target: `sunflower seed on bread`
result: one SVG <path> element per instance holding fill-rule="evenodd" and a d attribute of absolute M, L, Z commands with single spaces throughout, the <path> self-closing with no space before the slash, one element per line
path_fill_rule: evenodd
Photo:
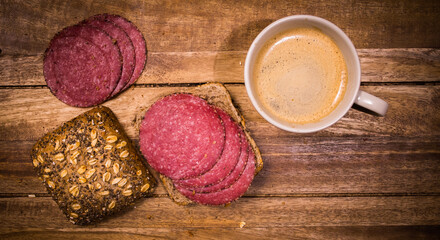
<path fill-rule="evenodd" d="M 131 205 L 138 199 L 150 195 L 156 184 L 130 140 L 126 135 L 114 114 L 109 108 L 100 106 L 84 113 L 62 125 L 58 128 L 42 137 L 33 147 L 31 152 L 32 162 L 35 170 L 52 196 L 71 223 L 83 225 L 98 221 Z"/>

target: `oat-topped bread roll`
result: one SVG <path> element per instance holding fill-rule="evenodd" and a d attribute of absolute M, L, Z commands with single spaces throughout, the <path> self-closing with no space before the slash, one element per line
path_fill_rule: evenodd
<path fill-rule="evenodd" d="M 112 111 L 106 107 L 97 107 L 65 123 L 60 127 L 42 137 L 34 146 L 31 153 L 34 167 L 49 192 L 70 221 L 75 224 L 86 224 L 96 221 L 121 210 L 134 203 L 135 200 L 146 196 L 152 192 L 156 184 L 154 179 L 148 171 L 130 140 L 125 133 Z"/>

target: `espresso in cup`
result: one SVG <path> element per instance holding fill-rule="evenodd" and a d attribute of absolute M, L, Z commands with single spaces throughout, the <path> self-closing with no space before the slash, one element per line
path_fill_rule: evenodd
<path fill-rule="evenodd" d="M 244 77 L 246 90 L 253 105 L 262 117 L 275 126 L 287 131 L 298 133 L 309 133 L 318 131 L 328 127 L 340 120 L 348 111 L 355 104 L 383 116 L 387 112 L 388 104 L 383 100 L 359 89 L 361 81 L 361 70 L 359 58 L 356 49 L 346 34 L 334 24 L 324 19 L 315 16 L 305 15 L 295 15 L 280 19 L 272 23 L 259 33 L 251 45 L 247 54 L 244 69 Z"/>
<path fill-rule="evenodd" d="M 258 53 L 253 70 L 253 80 L 255 85 L 256 97 L 265 109 L 278 118 L 291 124 L 303 124 L 316 122 L 327 116 L 336 108 L 343 98 L 347 87 L 347 65 L 341 51 L 331 37 L 323 33 L 319 29 L 311 27 L 300 27 L 283 31 L 271 37 L 262 47 Z"/>

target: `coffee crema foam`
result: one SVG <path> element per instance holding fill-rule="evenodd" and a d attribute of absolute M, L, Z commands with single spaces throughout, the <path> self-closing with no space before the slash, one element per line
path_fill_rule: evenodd
<path fill-rule="evenodd" d="M 277 117 L 290 123 L 302 124 L 316 122 L 328 115 L 335 109 L 344 96 L 347 83 L 347 66 L 341 51 L 331 38 L 315 28 L 296 28 L 279 33 L 266 42 L 258 54 L 253 73 L 253 81 L 255 81 L 258 98 L 265 108 Z"/>

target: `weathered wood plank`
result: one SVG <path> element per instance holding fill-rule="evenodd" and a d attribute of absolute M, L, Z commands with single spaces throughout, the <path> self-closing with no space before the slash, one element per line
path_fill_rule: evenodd
<path fill-rule="evenodd" d="M 386 117 L 379 117 L 368 114 L 352 108 L 338 123 L 320 132 L 309 134 L 295 134 L 280 130 L 266 122 L 256 111 L 250 102 L 243 85 L 227 85 L 233 100 L 246 119 L 247 125 L 253 136 L 264 137 L 335 136 L 342 136 L 353 135 L 358 136 L 417 135 L 431 136 L 440 134 L 440 117 L 438 113 L 440 109 L 440 86 L 391 86 L 383 87 L 367 86 L 360 88 L 388 101 L 390 106 Z M 25 140 L 37 140 L 46 132 L 55 128 L 64 122 L 78 115 L 86 110 L 67 106 L 54 97 L 47 88 L 33 89 L 0 89 L 0 140 L 4 141 Z M 176 87 L 134 87 L 104 104 L 112 109 L 131 138 L 135 138 L 138 134 L 138 125 L 145 107 L 153 101 L 163 95 L 187 89 Z"/>
<path fill-rule="evenodd" d="M 246 118 L 248 127 L 262 151 L 265 162 L 265 169 L 256 179 L 248 194 L 253 195 L 271 195 L 324 192 L 336 193 L 405 192 L 438 192 L 440 184 L 437 178 L 439 171 L 438 160 L 440 117 L 437 113 L 439 106 L 439 86 L 409 86 L 366 87 L 362 88 L 386 99 L 391 104 L 390 111 L 384 119 L 355 110 L 350 110 L 346 117 L 334 126 L 318 133 L 301 135 L 288 133 L 275 128 L 262 119 L 254 110 L 247 97 L 243 86 L 230 84 L 229 89 L 235 102 Z M 45 192 L 33 174 L 28 156 L 29 151 L 34 141 L 50 130 L 86 110 L 67 107 L 52 96 L 47 89 L 1 89 L 0 94 L 0 128 L 1 136 L 0 147 L 1 159 L 0 166 L 1 188 L 3 193 L 41 193 Z M 143 107 L 162 94 L 174 92 L 182 88 L 138 88 L 132 89 L 106 104 L 114 111 L 132 139 L 136 141 L 138 137 L 137 128 Z M 159 187 L 157 193 L 164 194 L 163 188 Z"/>
<path fill-rule="evenodd" d="M 150 52 L 145 70 L 137 82 L 137 84 L 195 83 L 211 82 L 234 83 L 244 83 L 243 73 L 246 51 L 238 51 L 228 52 L 220 51 L 218 52 Z M 363 82 L 390 82 L 394 83 L 417 82 L 429 82 L 440 81 L 440 49 L 359 49 L 358 53 L 361 62 Z M 0 86 L 23 86 L 46 85 L 43 75 L 43 58 L 41 54 L 33 56 L 0 56 Z"/>
<path fill-rule="evenodd" d="M 158 198 L 149 198 L 139 201 L 134 208 L 100 223 L 96 226 L 105 229 L 144 228 L 186 228 L 190 227 L 199 228 L 239 228 L 240 222 L 246 222 L 246 228 L 260 228 L 314 226 L 364 226 L 425 225 L 435 225 L 440 224 L 440 196 L 415 196 L 413 197 L 361 197 L 287 198 L 243 198 L 227 207 L 191 206 L 179 206 L 166 197 Z M 39 197 L 35 198 L 0 198 L 0 217 L 2 223 L 0 229 L 20 229 L 24 228 L 37 230 L 50 229 L 73 229 L 79 231 L 84 227 L 74 226 L 66 220 L 54 201 L 48 197 Z"/>
<path fill-rule="evenodd" d="M 255 179 L 245 196 L 295 196 L 305 194 L 363 194 L 378 193 L 382 194 L 405 193 L 415 194 L 440 193 L 440 163 L 440 137 L 306 137 L 302 138 L 294 137 L 281 137 L 274 141 L 256 136 L 255 140 L 259 145 L 264 161 L 264 168 Z M 17 196 L 17 194 L 47 194 L 45 189 L 33 171 L 29 153 L 34 141 L 16 141 L 12 146 L 10 141 L 0 141 L 0 193 L 4 196 Z M 167 195 L 161 183 L 156 190 L 154 195 Z"/>
<path fill-rule="evenodd" d="M 268 137 L 280 137 L 284 136 L 288 137 L 321 136 L 347 136 L 351 135 L 364 136 L 386 136 L 390 135 L 409 136 L 414 135 L 419 136 L 438 135 L 440 132 L 440 115 L 436 113 L 440 112 L 440 86 L 366 86 L 359 88 L 383 99 L 389 103 L 389 108 L 386 117 L 379 117 L 371 115 L 354 108 L 348 111 L 346 115 L 338 122 L 330 127 L 319 132 L 310 134 L 295 134 L 280 130 L 265 121 L 256 111 L 253 107 L 247 95 L 244 87 L 238 86 L 228 86 L 233 100 L 241 111 L 247 121 L 247 125 L 253 136 Z"/>
<path fill-rule="evenodd" d="M 364 2 L 342 1 L 259 1 L 255 0 L 243 2 L 229 1 L 187 1 L 176 4 L 173 0 L 159 2 L 134 0 L 126 1 L 93 1 L 89 0 L 65 2 L 60 0 L 52 1 L 18 1 L 6 0 L 0 6 L 0 42 L 2 42 L 2 51 L 8 54 L 33 54 L 42 53 L 53 35 L 64 27 L 75 23 L 94 14 L 105 12 L 123 15 L 135 23 L 143 33 L 148 42 L 149 51 L 188 51 L 247 50 L 253 40 L 262 29 L 275 20 L 289 15 L 300 14 L 317 15 L 333 22 L 344 30 L 358 48 L 434 47 L 440 47 L 440 33 L 437 27 L 440 5 L 438 1 L 368 1 Z"/>
<path fill-rule="evenodd" d="M 440 229 L 440 114 L 440 35 L 437 24 L 440 13 L 440 1 L 373 1 L 355 2 L 348 0 L 333 2 L 313 0 L 305 2 L 267 1 L 185 1 L 177 3 L 173 0 L 153 1 L 130 0 L 126 1 L 81 0 L 71 1 L 19 1 L 5 0 L 0 5 L 0 139 L 0 239 L 45 239 L 49 238 L 88 239 L 200 238 L 211 239 L 217 238 L 256 239 L 281 238 L 341 239 L 396 238 L 426 239 L 438 237 Z M 135 208 L 92 227 L 76 227 L 67 222 L 33 172 L 28 154 L 33 143 L 46 132 L 86 110 L 67 106 L 57 100 L 46 87 L 42 73 L 42 55 L 49 41 L 56 32 L 91 15 L 104 12 L 120 14 L 135 22 L 147 40 L 149 53 L 147 66 L 136 86 L 104 104 L 114 111 L 131 138 L 137 143 L 139 121 L 145 106 L 161 95 L 186 88 L 163 86 L 168 83 L 178 84 L 212 82 L 235 83 L 227 85 L 234 101 L 247 120 L 247 126 L 262 151 L 265 167 L 244 197 L 228 207 L 178 206 L 166 196 L 163 187 L 159 186 L 153 197 L 141 200 Z M 390 102 L 390 109 L 386 117 L 375 117 L 353 108 L 338 124 L 317 133 L 301 135 L 284 132 L 272 126 L 259 116 L 250 103 L 243 85 L 243 68 L 246 51 L 257 34 L 272 21 L 291 14 L 312 14 L 326 18 L 340 26 L 355 43 L 361 60 L 363 89 Z M 247 222 L 243 229 L 239 229 L 239 222 Z M 26 198 L 27 193 L 38 197 Z"/>
<path fill-rule="evenodd" d="M 13 240 L 28 239 L 56 239 L 75 240 L 88 239 L 105 240 L 111 239 L 126 240 L 149 239 L 213 239 L 211 240 L 221 239 L 320 239 L 324 240 L 329 239 L 410 239 L 414 240 L 423 239 L 431 239 L 438 235 L 440 231 L 440 226 L 333 226 L 305 227 L 292 227 L 250 228 L 245 226 L 244 228 L 189 228 L 122 228 L 111 229 L 101 228 L 67 229 L 67 228 L 56 230 L 39 230 L 33 229 L 27 230 L 19 229 L 21 230 L 9 229 L 4 231 L 0 230 L 0 238 Z"/>

